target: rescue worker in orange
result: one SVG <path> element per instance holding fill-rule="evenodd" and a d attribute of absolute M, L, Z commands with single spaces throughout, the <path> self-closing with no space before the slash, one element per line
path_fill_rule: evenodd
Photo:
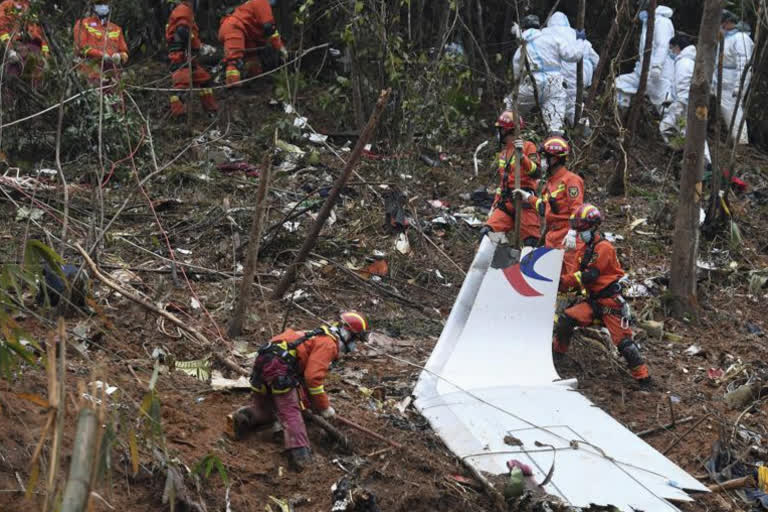
<path fill-rule="evenodd" d="M 541 173 L 548 176 L 541 198 L 527 189 L 516 189 L 513 193 L 518 194 L 544 217 L 546 222 L 545 246 L 551 248 L 565 248 L 563 267 L 563 274 L 575 272 L 577 241 L 576 233 L 569 229 L 569 217 L 584 203 L 584 184 L 582 178 L 569 170 L 565 164 L 570 151 L 570 144 L 561 135 L 552 135 L 543 141 L 539 151 L 541 155 Z"/>
<path fill-rule="evenodd" d="M 515 139 L 515 127 L 518 123 L 521 129 L 525 126 L 521 117 L 516 123 L 514 111 L 503 111 L 496 122 L 497 134 L 499 142 L 503 147 L 498 156 L 498 171 L 500 178 L 500 185 L 496 192 L 493 208 L 486 224 L 481 231 L 481 237 L 490 232 L 509 232 L 514 230 L 515 222 L 515 208 L 512 192 L 515 187 L 515 163 L 517 150 L 521 151 L 522 158 L 520 164 L 521 188 L 533 195 L 538 185 L 537 179 L 539 175 L 539 158 L 536 145 L 532 142 Z M 540 225 L 539 216 L 536 209 L 527 202 L 522 202 L 520 236 L 523 245 L 536 246 L 540 237 Z"/>
<path fill-rule="evenodd" d="M 232 86 L 248 76 L 254 76 L 263 72 L 264 64 L 276 68 L 274 55 L 276 51 L 283 60 L 287 59 L 287 51 L 278 31 L 276 23 L 272 10 L 272 5 L 276 4 L 276 0 L 248 0 L 222 19 L 218 36 L 224 47 L 225 52 L 224 61 L 226 65 L 226 84 Z M 261 57 L 256 53 L 261 53 Z"/>
<path fill-rule="evenodd" d="M 170 3 L 177 4 L 171 13 L 166 28 L 166 40 L 168 47 L 174 89 L 189 89 L 190 85 L 202 89 L 199 93 L 200 100 L 204 110 L 209 113 L 218 112 L 218 106 L 212 89 L 206 87 L 212 81 L 212 77 L 208 71 L 197 62 L 196 54 L 207 55 L 212 55 L 216 52 L 212 46 L 200 43 L 199 30 L 195 20 L 197 0 L 169 0 Z M 170 97 L 171 117 L 181 117 L 187 113 L 186 106 L 179 95 L 175 94 Z"/>
<path fill-rule="evenodd" d="M 253 391 L 251 405 L 241 408 L 228 417 L 229 426 L 235 439 L 241 439 L 248 430 L 273 424 L 273 431 L 283 430 L 284 444 L 294 468 L 302 471 L 311 459 L 310 445 L 301 411 L 310 407 L 324 418 L 333 418 L 335 413 L 324 387 L 324 381 L 331 364 L 340 354 L 354 351 L 357 341 L 366 341 L 369 330 L 369 323 L 361 314 L 354 312 L 341 313 L 340 323 L 305 332 L 289 329 L 271 339 L 269 343 L 261 348 L 255 362 L 250 380 Z"/>
<path fill-rule="evenodd" d="M 100 86 L 102 82 L 113 83 L 119 80 L 121 68 L 128 62 L 128 48 L 121 27 L 109 21 L 110 15 L 110 6 L 107 0 L 92 0 L 92 16 L 81 19 L 76 22 L 74 28 L 74 43 L 76 56 L 83 59 L 80 65 L 80 71 L 91 85 Z"/>
<path fill-rule="evenodd" d="M 568 308 L 559 317 L 556 323 L 553 350 L 556 358 L 567 352 L 575 326 L 590 326 L 595 320 L 600 321 L 608 329 L 613 343 L 624 358 L 634 378 L 643 386 L 650 385 L 649 371 L 633 339 L 633 333 L 630 327 L 631 314 L 629 306 L 623 297 L 620 281 L 624 274 L 617 257 L 615 249 L 611 243 L 603 238 L 597 230 L 602 220 L 601 212 L 593 205 L 585 203 L 576 210 L 570 220 L 570 226 L 585 244 L 575 252 L 577 256 L 578 270 L 563 276 L 561 283 L 565 288 L 579 290 L 586 299 Z"/>
<path fill-rule="evenodd" d="M 42 28 L 36 23 L 37 19 L 36 13 L 30 12 L 30 2 L 26 0 L 5 0 L 0 3 L 0 40 L 5 50 L 6 75 L 27 78 L 31 86 L 36 89 L 41 85 L 46 62 L 50 55 L 49 47 Z"/>

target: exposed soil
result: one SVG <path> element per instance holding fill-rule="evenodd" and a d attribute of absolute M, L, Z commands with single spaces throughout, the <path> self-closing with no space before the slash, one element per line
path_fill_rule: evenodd
<path fill-rule="evenodd" d="M 345 308 L 360 309 L 370 316 L 375 330 L 397 341 L 383 350 L 418 365 L 424 364 L 459 289 L 475 250 L 477 232 L 462 221 L 448 225 L 425 223 L 446 212 L 426 203 L 431 199 L 444 200 L 452 213 L 472 203 L 461 195 L 493 183 L 487 172 L 473 178 L 470 154 L 485 135 L 479 132 L 467 147 L 449 148 L 450 159 L 437 168 L 426 167 L 417 155 L 364 160 L 359 172 L 368 185 L 355 178 L 313 255 L 293 290 L 307 294 L 296 306 L 267 300 L 257 290 L 243 340 L 251 352 L 284 325 L 310 329 Z M 405 446 L 401 452 L 344 427 L 355 453 L 345 453 L 316 426 L 309 426 L 314 452 L 314 466 L 299 475 L 289 468 L 280 442 L 264 431 L 236 443 L 225 434 L 225 416 L 249 400 L 244 392 L 213 392 L 209 385 L 181 372 L 161 373 L 156 385 L 162 418 L 162 436 L 169 455 L 191 469 L 206 455 L 215 454 L 227 471 L 232 512 L 264 510 L 271 496 L 282 499 L 309 499 L 296 510 L 329 511 L 332 485 L 349 472 L 376 497 L 382 511 L 491 510 L 492 502 L 482 491 L 453 482 L 449 476 L 468 474 L 411 406 L 402 415 L 394 405 L 409 395 L 420 369 L 371 352 L 362 352 L 341 361 L 326 384 L 337 412 Z M 768 268 L 763 228 L 768 212 L 753 196 L 733 200 L 745 243 L 734 250 L 721 238 L 702 244 L 702 256 L 708 259 L 716 247 L 724 264 L 701 275 L 701 316 L 687 323 L 666 319 L 661 290 L 654 296 L 632 300 L 633 309 L 645 319 L 666 320 L 665 330 L 678 336 L 675 342 L 648 335 L 638 336 L 656 383 L 650 392 L 638 389 L 614 352 L 582 336 L 577 337 L 562 376 L 578 376 L 581 389 L 593 402 L 635 432 L 689 416 L 707 418 L 688 434 L 695 421 L 644 438 L 651 444 L 669 457 L 693 475 L 708 478 L 702 464 L 721 433 L 730 436 L 736 422 L 763 436 L 756 445 L 764 451 L 768 443 L 765 400 L 755 402 L 749 411 L 731 410 L 722 399 L 727 390 L 763 369 L 768 356 L 765 296 L 748 292 L 749 271 Z M 252 209 L 258 179 L 237 173 L 226 174 L 197 163 L 208 158 L 213 148 L 197 147 L 187 152 L 148 190 L 179 261 L 199 268 L 187 268 L 189 287 L 181 274 L 173 278 L 163 237 L 144 198 L 137 194 L 115 224 L 98 262 L 110 273 L 123 266 L 131 269 L 126 281 L 215 340 L 219 337 L 205 310 L 224 332 L 238 284 L 230 275 L 242 261 Z M 134 476 L 126 433 L 148 423 L 137 413 L 153 372 L 152 351 L 159 346 L 179 361 L 204 358 L 208 352 L 130 301 L 96 285 L 98 313 L 69 319 L 67 325 L 89 340 L 84 354 L 73 347 L 76 339 L 70 332 L 66 380 L 68 395 L 59 481 L 67 474 L 74 431 L 78 383 L 101 379 L 119 389 L 109 400 L 108 422 L 117 433 L 107 482 L 99 483 L 91 510 L 161 511 L 165 476 L 152 457 L 152 436 L 139 436 L 140 469 Z M 618 158 L 597 142 L 583 154 L 588 199 L 599 204 L 607 218 L 605 229 L 625 237 L 616 243 L 633 281 L 668 275 L 671 227 L 661 222 L 629 231 L 630 220 L 653 216 L 666 201 L 674 209 L 676 188 L 671 155 L 654 141 L 635 149 L 642 162 L 630 160 L 632 189 L 627 199 L 608 198 L 603 190 Z M 43 448 L 41 477 L 29 499 L 18 489 L 29 482 L 29 463 L 46 421 L 44 411 L 13 393 L 47 394 L 45 368 L 24 366 L 1 382 L 0 510 L 27 511 L 42 503 L 51 447 Z M 266 128 L 282 113 L 247 90 L 229 101 L 232 125 L 224 114 L 217 124 L 227 145 L 261 168 Z M 289 202 L 301 201 L 307 192 L 327 185 L 340 167 L 338 159 L 328 152 L 319 152 L 320 164 L 279 173 L 272 188 L 269 226 L 279 223 Z M 258 284 L 271 289 L 312 221 L 304 214 L 295 233 L 277 225 L 262 245 Z M 396 235 L 384 226 L 383 187 L 405 191 L 413 225 L 408 231 L 412 252 L 405 256 L 394 249 Z M 196 116 L 190 126 L 163 124 L 157 127 L 161 161 L 170 161 L 209 121 Z M 205 503 L 209 511 L 226 509 L 226 487 L 215 471 L 195 489 L 192 478 L 187 480 L 194 499 Z M 88 183 L 72 196 L 73 240 L 87 233 L 88 213 L 95 212 Z M 737 499 L 727 494 L 703 496 L 682 510 L 746 510 Z M 738 161 L 755 187 L 765 189 L 766 158 L 748 152 Z M 32 307 L 20 320 L 28 331 L 45 341 L 51 328 L 47 313 Z M 32 224 L 8 221 L 1 227 L 0 237 L 10 241 L 46 236 Z M 106 208 L 109 219 L 132 188 L 131 178 L 121 177 L 107 191 Z M 389 274 L 377 280 L 356 272 L 374 260 L 374 251 L 381 251 L 388 262 Z M 741 361 L 747 372 L 720 383 L 707 377 L 708 368 L 726 368 Z M 20 245 L 6 242 L 0 251 L 5 262 L 18 259 Z M 60 209 L 59 194 L 40 193 L 39 202 Z M 16 207 L 7 200 L 0 202 L 0 216 L 15 219 Z M 386 156 L 390 148 L 378 143 L 373 152 Z M 46 219 L 52 232 L 61 230 L 50 215 Z M 702 348 L 696 356 L 685 352 L 694 343 Z M 14 193 L 14 199 L 24 205 L 30 198 Z M 181 200 L 160 207 L 163 197 Z M 731 260 L 738 263 L 736 270 L 727 270 Z M 319 126 L 333 120 L 312 119 Z M 160 117 L 160 105 L 149 111 Z M 201 308 L 193 304 L 191 287 Z M 250 126 L 261 127 L 251 137 Z"/>

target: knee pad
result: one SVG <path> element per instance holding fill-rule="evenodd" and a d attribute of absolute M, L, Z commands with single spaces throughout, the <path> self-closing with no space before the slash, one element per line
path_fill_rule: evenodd
<path fill-rule="evenodd" d="M 618 344 L 617 348 L 620 353 L 625 359 L 630 368 L 635 368 L 645 363 L 640 353 L 637 345 L 629 338 L 625 338 Z"/>
<path fill-rule="evenodd" d="M 562 314 L 558 319 L 555 329 L 555 333 L 560 343 L 568 343 L 573 332 L 577 324 L 576 320 L 572 318 L 566 314 Z"/>

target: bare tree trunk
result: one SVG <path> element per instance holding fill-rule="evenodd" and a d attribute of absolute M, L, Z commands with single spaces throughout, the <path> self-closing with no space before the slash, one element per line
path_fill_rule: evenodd
<path fill-rule="evenodd" d="M 711 157 L 712 159 L 711 166 L 710 201 L 705 222 L 705 232 L 715 228 L 720 217 L 721 210 L 720 205 L 719 196 L 722 185 L 722 169 L 720 165 L 720 145 L 721 129 L 720 116 L 722 96 L 723 65 L 724 59 L 724 46 L 722 36 L 719 36 L 719 47 L 717 65 L 717 77 L 716 104 L 714 113 L 712 117 L 718 121 L 715 128 L 715 139 L 711 149 Z"/>
<path fill-rule="evenodd" d="M 270 149 L 266 158 L 265 170 L 261 176 L 257 196 L 256 209 L 251 227 L 243 277 L 240 286 L 240 291 L 228 330 L 229 337 L 235 337 L 240 336 L 250 300 L 252 286 L 257 268 L 258 257 L 263 231 L 263 220 L 266 209 L 267 198 L 272 168 L 272 149 Z M 273 146 L 277 139 L 277 129 L 275 131 Z"/>
<path fill-rule="evenodd" d="M 61 512 L 84 512 L 90 492 L 90 482 L 95 455 L 98 424 L 96 414 L 90 408 L 83 408 L 79 415 L 70 468 L 70 472 L 64 493 L 61 508 Z"/>
<path fill-rule="evenodd" d="M 647 88 L 647 82 L 649 73 L 652 54 L 655 25 L 655 12 L 657 5 L 657 0 L 650 0 L 650 4 L 648 10 L 648 17 L 645 44 L 643 51 L 643 64 L 641 70 L 640 80 L 637 92 L 633 98 L 628 121 L 628 129 L 631 134 L 635 134 L 641 113 L 645 104 L 645 95 Z"/>
<path fill-rule="evenodd" d="M 329 195 L 318 214 L 316 220 L 294 260 L 287 269 L 283 277 L 274 290 L 272 299 L 281 299 L 288 288 L 295 278 L 298 266 L 303 263 L 316 244 L 318 236 L 330 214 L 343 188 L 361 157 L 363 149 L 373 134 L 390 95 L 392 89 L 382 90 L 367 125 L 361 133 L 356 145 L 341 175 L 337 178 Z"/>
<path fill-rule="evenodd" d="M 602 76 L 609 63 L 609 56 L 614 49 L 613 45 L 618 33 L 619 23 L 628 4 L 628 0 L 624 0 L 618 8 L 603 49 L 600 55 L 598 66 L 593 75 L 592 86 L 589 97 L 586 102 L 585 108 L 589 108 L 592 104 L 597 96 Z"/>
<path fill-rule="evenodd" d="M 577 126 L 582 115 L 582 107 L 584 87 L 584 68 L 583 55 L 577 64 L 577 74 L 576 93 L 574 117 L 574 126 Z M 585 8 L 586 0 L 579 0 L 579 9 L 577 19 L 577 26 L 578 30 L 584 30 L 585 18 Z"/>
<path fill-rule="evenodd" d="M 674 315 L 680 316 L 696 310 L 696 262 L 699 238 L 699 202 L 696 188 L 702 178 L 704 162 L 703 151 L 709 116 L 709 90 L 714 69 L 716 38 L 720 21 L 721 9 L 720 0 L 705 0 L 699 35 L 696 61 L 690 91 L 687 118 L 687 135 L 680 184 L 680 196 L 673 239 L 670 288 L 672 299 L 671 308 Z"/>

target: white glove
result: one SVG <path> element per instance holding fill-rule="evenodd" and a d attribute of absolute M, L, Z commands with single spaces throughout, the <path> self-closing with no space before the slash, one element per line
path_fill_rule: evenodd
<path fill-rule="evenodd" d="M 517 150 L 522 150 L 524 146 L 524 141 L 521 139 L 517 139 L 514 141 L 514 145 Z"/>
<path fill-rule="evenodd" d="M 7 54 L 7 62 L 10 63 L 17 63 L 21 60 L 17 52 L 12 49 L 10 49 Z"/>
<path fill-rule="evenodd" d="M 513 190 L 513 194 L 520 197 L 522 200 L 526 201 L 530 198 L 532 194 L 531 193 L 519 188 Z"/>
<path fill-rule="evenodd" d="M 120 66 L 122 62 L 122 57 L 119 53 L 115 53 L 111 55 L 111 60 L 114 66 Z"/>
<path fill-rule="evenodd" d="M 280 50 L 280 55 L 284 61 L 287 61 L 289 57 L 288 50 L 283 46 Z"/>
<path fill-rule="evenodd" d="M 320 410 L 320 414 L 323 418 L 327 419 L 331 419 L 336 415 L 335 411 L 332 407 L 328 407 L 328 408 L 321 411 Z"/>
<path fill-rule="evenodd" d="M 199 51 L 201 55 L 205 56 L 209 56 L 213 55 L 217 52 L 216 51 L 215 47 L 212 46 L 207 44 L 202 44 Z"/>
<path fill-rule="evenodd" d="M 570 251 L 576 249 L 576 244 L 577 232 L 571 228 L 568 232 L 564 240 L 563 245 L 566 250 Z"/>
<path fill-rule="evenodd" d="M 658 80 L 660 77 L 662 72 L 662 68 L 660 67 L 652 67 L 650 71 L 649 75 L 652 80 Z"/>

